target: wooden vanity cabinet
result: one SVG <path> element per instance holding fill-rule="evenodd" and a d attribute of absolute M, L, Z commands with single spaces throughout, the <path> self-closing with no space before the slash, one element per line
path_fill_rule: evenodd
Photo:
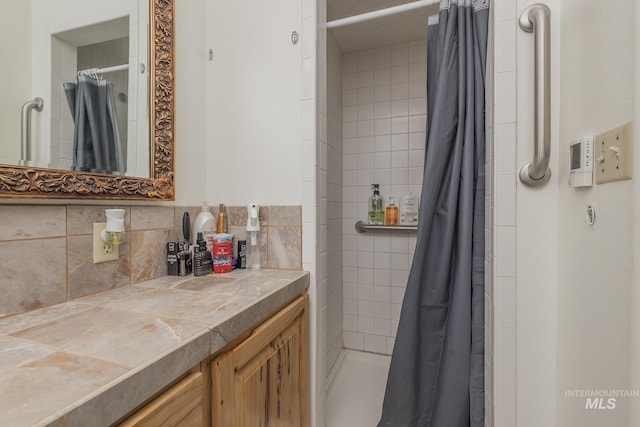
<path fill-rule="evenodd" d="M 125 427 L 151 427 L 164 426 L 187 427 L 201 427 L 205 425 L 204 417 L 205 411 L 203 393 L 205 385 L 202 372 L 194 372 L 170 388 L 118 426 Z"/>
<path fill-rule="evenodd" d="M 247 338 L 215 357 L 204 361 L 179 380 L 117 425 L 121 427 L 155 427 L 159 426 L 176 427 L 266 427 L 270 426 L 287 427 L 309 427 L 309 350 L 308 327 L 308 295 L 298 298 L 251 331 Z"/>
<path fill-rule="evenodd" d="M 229 351 L 215 358 L 212 364 L 212 427 L 254 427 L 279 426 L 304 427 L 309 426 L 309 357 L 308 324 L 308 295 L 297 299 L 254 330 L 247 339 Z"/>

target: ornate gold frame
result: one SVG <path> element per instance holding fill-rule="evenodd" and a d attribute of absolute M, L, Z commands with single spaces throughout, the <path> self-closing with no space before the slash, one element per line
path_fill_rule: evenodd
<path fill-rule="evenodd" d="M 0 165 L 0 198 L 74 198 L 171 201 L 175 200 L 174 171 L 174 135 L 175 117 L 174 84 L 175 59 L 174 54 L 174 0 L 150 0 L 151 4 L 150 18 L 152 25 L 151 50 L 154 54 L 151 63 L 152 89 L 153 98 L 151 104 L 152 141 L 153 161 L 151 167 L 151 178 L 138 178 L 20 166 Z"/>

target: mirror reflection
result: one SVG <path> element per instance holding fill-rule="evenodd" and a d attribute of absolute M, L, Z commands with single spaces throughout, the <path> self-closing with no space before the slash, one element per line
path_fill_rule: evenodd
<path fill-rule="evenodd" d="M 0 16 L 0 52 L 4 58 L 12 58 L 12 67 L 3 67 L 2 76 L 5 83 L 0 101 L 0 163 L 7 164 L 150 178 L 149 91 L 149 36 L 149 0 L 98 1 L 94 0 L 9 0 L 9 11 Z"/>

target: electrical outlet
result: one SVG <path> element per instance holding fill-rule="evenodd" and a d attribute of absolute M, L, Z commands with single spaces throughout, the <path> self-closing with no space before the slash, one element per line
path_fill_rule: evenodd
<path fill-rule="evenodd" d="M 602 184 L 616 181 L 632 179 L 632 160 L 633 156 L 632 149 L 632 136 L 633 132 L 631 122 L 630 122 L 599 135 L 594 138 L 594 153 L 595 161 L 594 166 L 596 184 Z"/>
<path fill-rule="evenodd" d="M 119 245 L 115 245 L 110 243 L 104 242 L 100 236 L 101 231 L 106 227 L 106 223 L 93 223 L 93 264 L 117 260 L 119 257 Z"/>

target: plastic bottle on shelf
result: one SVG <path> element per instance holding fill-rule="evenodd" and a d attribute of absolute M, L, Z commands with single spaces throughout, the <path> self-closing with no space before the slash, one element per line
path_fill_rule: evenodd
<path fill-rule="evenodd" d="M 395 204 L 393 196 L 390 196 L 389 204 L 386 208 L 385 225 L 392 226 L 398 226 L 398 208 Z"/>
<path fill-rule="evenodd" d="M 400 205 L 400 224 L 403 225 L 414 225 L 414 226 L 418 224 L 418 207 L 419 209 L 418 197 L 414 195 L 411 191 L 410 191 L 401 198 Z"/>

